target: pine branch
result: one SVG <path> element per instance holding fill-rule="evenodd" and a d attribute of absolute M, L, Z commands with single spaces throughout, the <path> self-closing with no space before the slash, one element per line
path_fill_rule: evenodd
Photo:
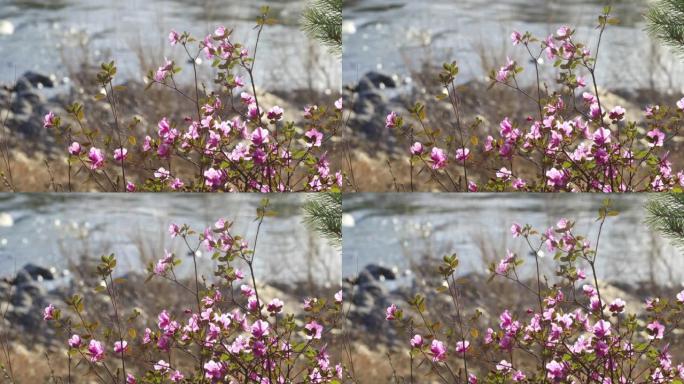
<path fill-rule="evenodd" d="M 342 0 L 311 0 L 308 7 L 304 12 L 301 21 L 303 30 L 313 38 L 325 45 L 331 53 L 337 56 L 341 55 L 342 49 Z"/>
<path fill-rule="evenodd" d="M 342 240 L 341 218 L 342 216 L 342 197 L 341 193 L 317 193 L 310 196 L 304 207 L 304 222 L 308 224 L 311 228 L 317 231 L 320 235 L 328 240 L 330 244 L 336 247 L 340 247 Z"/>
<path fill-rule="evenodd" d="M 648 23 L 647 29 L 652 36 L 656 37 L 679 54 L 684 55 L 684 0 L 658 0 L 650 9 L 646 16 Z"/>
<path fill-rule="evenodd" d="M 678 193 L 674 194 L 662 194 L 654 195 L 646 205 L 646 209 L 648 212 L 646 223 L 653 229 L 659 232 L 676 246 L 684 251 L 684 194 Z"/>

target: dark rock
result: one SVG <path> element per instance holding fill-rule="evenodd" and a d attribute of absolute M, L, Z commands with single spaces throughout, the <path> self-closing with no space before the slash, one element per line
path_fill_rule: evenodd
<path fill-rule="evenodd" d="M 371 265 L 366 266 L 365 270 L 369 272 L 375 279 L 379 279 L 382 277 L 387 280 L 396 280 L 396 274 L 389 268 L 374 264 L 369 264 Z"/>
<path fill-rule="evenodd" d="M 53 272 L 46 268 L 42 267 L 30 263 L 25 265 L 22 269 L 30 274 L 30 275 L 35 281 L 40 276 L 46 280 L 54 280 L 55 276 L 54 276 Z"/>
<path fill-rule="evenodd" d="M 30 274 L 22 269 L 16 273 L 16 275 L 12 282 L 13 285 L 17 286 L 31 282 L 33 280 Z"/>
<path fill-rule="evenodd" d="M 54 280 L 55 276 L 49 269 L 30 263 L 24 266 L 17 274 L 14 280 L 14 284 L 17 285 L 32 281 L 38 280 L 39 276 L 46 280 Z"/>
<path fill-rule="evenodd" d="M 378 106 L 385 104 L 385 97 L 377 92 L 368 92 L 361 94 L 359 94 L 352 107 L 355 114 L 373 116 Z"/>
<path fill-rule="evenodd" d="M 50 77 L 42 74 L 31 71 L 23 73 L 22 78 L 27 80 L 33 87 L 38 87 L 38 84 L 42 84 L 45 88 L 46 87 L 50 88 L 54 86 L 54 83 Z"/>
<path fill-rule="evenodd" d="M 396 88 L 397 84 L 390 76 L 378 72 L 372 71 L 364 75 L 357 85 L 357 92 L 361 93 L 369 91 L 373 89 L 381 88 L 383 86 L 386 88 Z"/>
<path fill-rule="evenodd" d="M 33 87 L 30 81 L 24 78 L 19 78 L 15 83 L 13 91 L 17 93 L 30 91 L 34 88 Z"/>

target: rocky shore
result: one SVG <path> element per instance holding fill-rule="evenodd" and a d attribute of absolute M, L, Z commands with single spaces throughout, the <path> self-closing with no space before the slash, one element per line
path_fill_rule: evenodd
<path fill-rule="evenodd" d="M 344 87 L 345 108 L 349 108 L 350 113 L 347 129 L 347 136 L 350 143 L 355 173 L 366 175 L 362 180 L 357 180 L 361 191 L 381 191 L 394 190 L 394 182 L 403 183 L 408 182 L 407 168 L 401 164 L 408 164 L 407 148 L 411 145 L 385 127 L 385 116 L 392 111 L 406 117 L 411 109 L 418 101 L 426 106 L 426 126 L 435 129 L 448 129 L 455 119 L 452 107 L 446 100 L 438 101 L 435 96 L 441 94 L 443 87 L 436 81 L 438 70 L 434 69 L 434 74 L 424 73 L 412 76 L 424 80 L 408 83 L 390 75 L 374 71 L 366 74 L 357 82 Z M 502 86 L 489 87 L 489 83 L 476 80 L 456 86 L 462 110 L 462 120 L 467 126 L 477 118 L 484 122 L 477 131 L 472 133 L 482 141 L 488 135 L 498 136 L 498 125 L 505 116 L 521 123 L 538 108 L 535 103 L 519 95 L 515 91 Z M 644 109 L 653 104 L 672 105 L 683 96 L 678 93 L 661 92 L 651 89 L 607 89 L 598 87 L 602 103 L 609 108 L 619 105 L 626 109 L 626 120 L 642 123 L 644 119 Z M 388 161 L 394 164 L 392 175 L 387 171 Z M 683 140 L 673 140 L 677 149 Z M 673 149 L 671 158 L 677 155 L 678 151 Z M 413 119 L 409 118 L 404 123 L 414 123 Z M 537 88 L 528 90 L 535 93 Z"/>
<path fill-rule="evenodd" d="M 350 304 L 349 322 L 354 328 L 353 336 L 363 340 L 367 347 L 371 349 L 383 348 L 392 349 L 405 347 L 406 337 L 398 335 L 385 319 L 386 308 L 393 303 L 402 308 L 405 314 L 415 314 L 407 303 L 418 294 L 425 296 L 427 304 L 428 316 L 436 316 L 445 321 L 454 310 L 452 299 L 444 293 L 437 293 L 437 288 L 441 287 L 442 280 L 436 276 L 416 275 L 409 277 L 399 275 L 389 268 L 372 264 L 365 267 L 356 277 L 344 279 L 345 296 Z M 461 289 L 463 307 L 466 313 L 472 314 L 477 308 L 481 313 L 480 321 L 482 325 L 498 324 L 498 317 L 505 308 L 523 311 L 527 308 L 534 308 L 537 304 L 536 298 L 521 291 L 512 282 L 499 279 L 490 280 L 489 276 L 477 273 L 471 273 L 459 277 L 458 282 Z M 682 287 L 671 287 L 655 286 L 646 282 L 633 285 L 629 285 L 615 281 L 599 282 L 603 299 L 609 302 L 619 297 L 627 303 L 625 311 L 629 313 L 635 313 L 640 317 L 645 315 L 644 300 L 658 295 L 665 298 L 674 297 Z"/>

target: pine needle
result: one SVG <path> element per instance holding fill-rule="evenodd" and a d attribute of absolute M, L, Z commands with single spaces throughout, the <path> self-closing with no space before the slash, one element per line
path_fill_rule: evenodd
<path fill-rule="evenodd" d="M 327 47 L 330 53 L 337 56 L 341 55 L 342 49 L 342 0 L 311 0 L 308 7 L 303 14 L 301 23 L 304 31 Z"/>
<path fill-rule="evenodd" d="M 342 228 L 341 224 L 342 212 L 342 193 L 318 193 L 310 195 L 304 207 L 304 222 L 306 223 L 323 237 L 328 240 L 331 245 L 340 248 L 342 241 Z"/>

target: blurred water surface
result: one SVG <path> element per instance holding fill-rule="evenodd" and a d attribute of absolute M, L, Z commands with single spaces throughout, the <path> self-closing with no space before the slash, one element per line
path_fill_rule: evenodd
<path fill-rule="evenodd" d="M 503 65 L 507 54 L 522 61 L 527 59 L 525 48 L 516 49 L 511 46 L 509 37 L 512 30 L 529 31 L 542 38 L 554 32 L 562 25 L 576 26 L 579 40 L 590 44 L 592 54 L 598 38 L 596 29 L 597 17 L 606 4 L 612 3 L 613 14 L 621 20 L 621 25 L 608 28 L 601 45 L 597 75 L 601 86 L 611 89 L 655 88 L 661 91 L 684 92 L 684 62 L 649 38 L 646 32 L 643 15 L 648 8 L 649 2 L 644 0 L 574 0 L 570 1 L 554 0 L 353 0 L 345 3 L 343 79 L 345 84 L 353 83 L 370 70 L 379 70 L 405 78 L 409 75 L 408 68 L 417 68 L 427 53 L 439 60 L 457 60 L 461 69 L 459 81 L 464 82 L 474 79 L 483 79 L 493 67 Z M 550 73 L 552 62 L 542 66 Z M 482 63 L 483 56 L 494 63 Z"/>
<path fill-rule="evenodd" d="M 260 43 L 256 72 L 258 85 L 267 89 L 283 89 L 306 88 L 310 85 L 319 90 L 337 89 L 341 82 L 340 63 L 321 49 L 316 50 L 317 67 L 309 69 L 309 51 L 315 43 L 300 31 L 299 19 L 306 2 L 302 0 L 265 0 L 261 1 L 243 0 L 0 0 L 0 81 L 8 83 L 28 69 L 54 75 L 58 80 L 68 75 L 62 60 L 80 60 L 81 46 L 87 47 L 87 51 L 97 62 L 115 60 L 123 76 L 140 81 L 150 68 L 141 68 L 140 56 L 157 66 L 162 65 L 165 56 L 179 59 L 179 63 L 185 61 L 181 48 L 172 49 L 168 44 L 167 37 L 170 30 L 187 31 L 200 39 L 220 25 L 234 29 L 234 41 L 248 44 L 251 53 L 256 37 L 253 27 L 261 6 L 269 5 L 280 24 L 267 28 Z M 203 61 L 204 71 L 209 71 L 210 62 Z"/>
<path fill-rule="evenodd" d="M 181 239 L 171 239 L 167 231 L 169 223 L 188 224 L 197 231 L 202 231 L 220 218 L 234 221 L 233 235 L 243 235 L 252 244 L 256 231 L 255 212 L 263 196 L 255 194 L 236 194 L 230 195 L 208 194 L 76 194 L 72 195 L 50 194 L 1 194 L 0 199 L 0 276 L 9 276 L 28 262 L 62 271 L 66 267 L 68 257 L 78 262 L 78 254 L 85 249 L 90 249 L 89 257 L 98 258 L 113 251 L 118 257 L 120 273 L 141 269 L 141 249 L 152 253 L 149 257 L 162 258 L 164 248 L 174 251 L 187 264 L 190 259 Z M 320 284 L 338 284 L 341 268 L 340 254 L 302 224 L 301 207 L 307 196 L 303 194 L 270 196 L 271 206 L 279 215 L 265 219 L 259 236 L 255 266 L 257 277 L 265 280 L 292 283 L 311 279 Z M 204 272 L 208 273 L 213 263 L 205 253 L 199 260 Z"/>
<path fill-rule="evenodd" d="M 441 258 L 444 254 L 456 252 L 461 260 L 461 273 L 473 271 L 485 272 L 486 265 L 483 261 L 483 254 L 501 260 L 507 247 L 516 252 L 531 265 L 527 247 L 523 239 L 512 239 L 509 230 L 512 223 L 529 224 L 542 231 L 555 224 L 561 217 L 576 220 L 575 231 L 576 235 L 587 235 L 594 245 L 599 226 L 595 219 L 606 195 L 597 194 L 443 194 L 416 193 L 410 194 L 362 194 L 346 195 L 344 200 L 345 224 L 343 231 L 343 276 L 353 275 L 370 263 L 382 264 L 403 273 L 410 268 L 410 259 L 418 261 L 426 254 Z M 600 241 L 598 269 L 601 277 L 608 280 L 632 283 L 654 279 L 658 282 L 678 285 L 684 282 L 684 256 L 670 244 L 651 231 L 643 222 L 646 214 L 643 207 L 648 198 L 647 194 L 611 196 L 614 208 L 620 212 L 619 216 L 607 220 Z M 551 253 L 542 259 L 548 268 L 554 266 Z"/>

